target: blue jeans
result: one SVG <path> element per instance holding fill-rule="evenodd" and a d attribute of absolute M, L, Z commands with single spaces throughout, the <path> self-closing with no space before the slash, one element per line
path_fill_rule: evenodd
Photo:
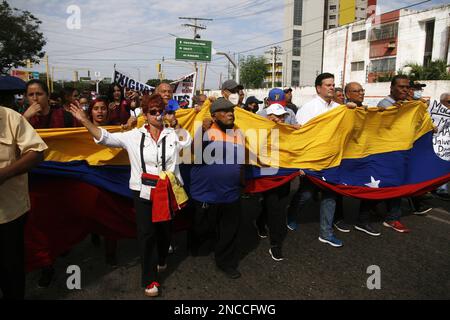
<path fill-rule="evenodd" d="M 330 191 L 326 190 L 322 190 L 322 197 L 320 205 L 320 238 L 330 238 L 333 234 L 333 228 L 332 228 L 335 210 L 336 208 L 336 194 Z M 301 178 L 301 184 L 298 190 L 294 195 L 291 201 L 288 213 L 288 220 L 292 220 L 296 219 L 298 212 L 302 210 L 305 206 L 308 201 L 312 198 L 314 193 L 318 188 L 313 184 L 306 178 Z"/>

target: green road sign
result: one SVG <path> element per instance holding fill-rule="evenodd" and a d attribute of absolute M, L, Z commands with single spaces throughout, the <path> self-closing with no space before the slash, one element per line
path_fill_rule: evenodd
<path fill-rule="evenodd" d="M 177 38 L 175 46 L 176 48 L 176 60 L 187 60 L 196 61 L 211 62 L 211 53 L 212 43 L 211 41 L 197 40 L 187 39 L 181 38 Z"/>

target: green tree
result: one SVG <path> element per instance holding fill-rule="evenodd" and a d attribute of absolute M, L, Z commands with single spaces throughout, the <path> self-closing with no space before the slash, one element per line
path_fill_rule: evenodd
<path fill-rule="evenodd" d="M 0 34 L 0 73 L 6 74 L 12 68 L 26 66 L 26 60 L 28 59 L 33 63 L 38 63 L 40 58 L 44 57 L 45 52 L 41 49 L 47 44 L 42 34 L 39 30 L 40 20 L 27 11 L 22 11 L 18 9 L 10 7 L 5 0 L 0 3 L 0 19 L 1 23 Z"/>
<path fill-rule="evenodd" d="M 402 74 L 403 72 L 403 68 L 408 67 L 412 69 L 409 73 L 409 78 L 412 80 L 450 80 L 450 74 L 447 70 L 448 66 L 445 60 L 434 60 L 436 61 L 431 61 L 425 66 L 415 63 L 408 63 L 397 73 Z"/>
<path fill-rule="evenodd" d="M 170 83 L 174 81 L 172 80 L 170 80 L 166 79 L 161 81 L 160 79 L 150 79 L 145 83 L 148 85 L 153 87 L 157 87 L 160 83 Z"/>
<path fill-rule="evenodd" d="M 240 68 L 240 81 L 242 85 L 246 88 L 261 88 L 263 83 L 266 72 L 266 62 L 264 57 L 262 56 L 257 57 L 253 56 L 249 56 L 242 60 L 241 59 Z"/>

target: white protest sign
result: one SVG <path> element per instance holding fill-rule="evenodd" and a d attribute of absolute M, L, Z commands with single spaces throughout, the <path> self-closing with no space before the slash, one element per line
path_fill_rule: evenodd
<path fill-rule="evenodd" d="M 193 98 L 195 94 L 196 73 L 195 72 L 182 77 L 182 78 L 171 83 L 174 87 L 173 92 L 173 99 L 178 101 L 180 108 L 191 108 L 193 105 Z"/>
<path fill-rule="evenodd" d="M 429 111 L 434 124 L 437 128 L 438 132 L 434 134 L 433 139 L 433 145 L 435 153 L 443 160 L 450 161 L 450 109 L 441 104 L 438 100 L 430 101 Z"/>

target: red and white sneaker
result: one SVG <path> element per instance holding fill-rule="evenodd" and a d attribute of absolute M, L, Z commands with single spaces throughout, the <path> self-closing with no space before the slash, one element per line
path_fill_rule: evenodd
<path fill-rule="evenodd" d="M 398 232 L 403 233 L 408 233 L 411 231 L 407 227 L 403 225 L 400 221 L 396 220 L 394 221 L 388 221 L 383 222 L 383 225 L 386 227 L 391 228 Z"/>
<path fill-rule="evenodd" d="M 151 297 L 155 297 L 159 295 L 159 291 L 158 287 L 160 287 L 160 284 L 157 282 L 152 282 L 151 284 L 146 287 L 144 294 L 147 296 Z"/>

